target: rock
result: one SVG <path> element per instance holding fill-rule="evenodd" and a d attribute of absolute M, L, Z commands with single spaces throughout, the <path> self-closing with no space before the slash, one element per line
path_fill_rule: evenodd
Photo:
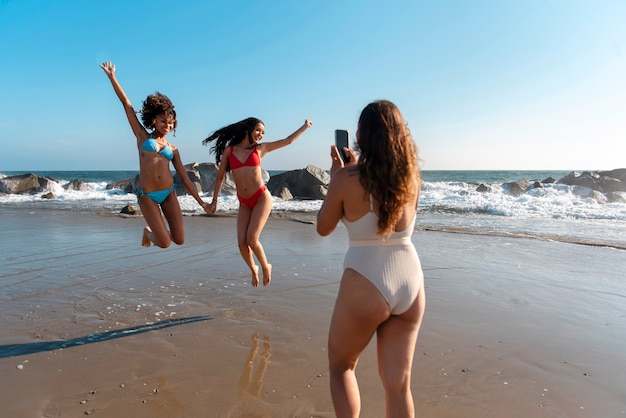
<path fill-rule="evenodd" d="M 626 191 L 626 169 L 616 169 L 609 171 L 585 171 L 581 173 L 572 172 L 558 181 L 560 183 L 573 186 L 581 186 L 604 193 L 607 193 L 619 191 Z"/>
<path fill-rule="evenodd" d="M 327 186 L 322 185 L 318 185 L 320 186 L 317 186 L 317 190 L 314 190 L 314 195 L 317 196 L 321 196 L 321 198 L 313 197 L 312 196 L 313 199 L 324 200 L 327 194 L 328 188 L 327 190 Z"/>
<path fill-rule="evenodd" d="M 607 198 L 604 194 L 599 191 L 595 190 L 593 190 L 585 197 L 593 199 L 597 202 L 601 204 L 607 203 L 608 199 Z"/>
<path fill-rule="evenodd" d="M 78 179 L 75 179 L 63 185 L 63 189 L 66 190 L 83 191 L 88 190 L 86 184 L 82 181 Z"/>
<path fill-rule="evenodd" d="M 219 168 L 215 163 L 206 163 L 198 164 L 194 164 L 192 169 L 197 172 L 200 180 L 201 190 L 209 193 L 213 192 L 215 181 Z M 232 177 L 229 172 L 225 177 L 224 182 L 222 186 L 222 190 L 227 193 L 234 193 L 235 189 L 234 182 L 232 182 Z"/>
<path fill-rule="evenodd" d="M 127 205 L 120 210 L 121 215 L 122 214 L 134 216 L 141 216 L 142 214 L 140 209 L 138 209 L 131 205 Z"/>
<path fill-rule="evenodd" d="M 524 193 L 529 188 L 530 184 L 528 180 L 524 179 L 521 179 L 514 182 L 509 182 L 502 185 L 503 189 L 507 190 L 510 194 L 514 196 L 518 196 Z"/>
<path fill-rule="evenodd" d="M 620 169 L 616 169 L 608 171 L 600 171 L 597 173 L 601 176 L 604 176 L 619 180 L 623 183 L 626 183 L 626 168 L 618 168 Z"/>
<path fill-rule="evenodd" d="M 107 190 L 117 189 L 122 190 L 126 193 L 131 193 L 136 194 L 136 185 L 139 180 L 139 174 L 133 179 L 123 180 L 107 184 L 106 189 Z"/>
<path fill-rule="evenodd" d="M 541 183 L 546 184 L 551 184 L 556 183 L 556 179 L 550 176 L 545 179 L 541 181 Z"/>
<path fill-rule="evenodd" d="M 607 193 L 607 201 L 610 203 L 626 203 L 626 192 L 611 192 Z"/>
<path fill-rule="evenodd" d="M 0 192 L 10 194 L 23 194 L 27 193 L 32 194 L 50 191 L 53 183 L 55 183 L 53 179 L 45 177 L 41 177 L 31 173 L 10 176 L 0 179 Z"/>
<path fill-rule="evenodd" d="M 186 170 L 187 176 L 195 188 L 196 192 L 200 193 L 202 190 L 201 182 L 201 178 L 199 172 L 193 168 L 198 164 L 195 163 L 185 166 Z M 189 194 L 189 192 L 180 178 L 177 173 L 174 176 L 174 183 L 176 187 L 176 192 L 177 196 Z"/>
<path fill-rule="evenodd" d="M 589 188 L 593 190 L 597 187 L 596 182 L 591 172 L 587 172 L 587 171 L 580 173 L 574 171 L 569 174 L 558 181 L 559 183 L 568 185 L 573 186 L 581 186 Z"/>
<path fill-rule="evenodd" d="M 604 193 L 626 191 L 626 182 L 622 181 L 619 179 L 610 176 L 600 175 L 597 182 L 600 187 L 600 191 Z"/>
<path fill-rule="evenodd" d="M 330 176 L 327 171 L 309 164 L 305 169 L 288 171 L 271 177 L 268 182 L 267 185 L 272 195 L 276 196 L 280 192 L 286 187 L 292 195 L 298 198 L 311 199 L 324 199 L 326 194 L 326 187 L 330 180 Z"/>
<path fill-rule="evenodd" d="M 51 192 L 47 192 L 40 197 L 43 199 L 54 199 L 57 197 Z"/>
<path fill-rule="evenodd" d="M 283 200 L 289 200 L 293 199 L 293 196 L 289 189 L 287 185 L 282 185 L 284 186 L 279 186 L 277 187 L 275 192 L 273 195 Z"/>
<path fill-rule="evenodd" d="M 485 193 L 486 192 L 492 192 L 492 187 L 483 183 L 481 183 L 476 189 L 477 192 Z"/>
<path fill-rule="evenodd" d="M 327 188 L 330 177 L 327 171 L 317 167 L 310 165 L 304 169 L 288 171 L 271 177 L 266 170 L 262 170 L 262 180 L 266 182 L 271 194 L 286 200 L 296 197 L 302 199 L 325 199 Z M 198 192 L 212 193 L 219 168 L 215 163 L 199 163 L 195 162 L 185 165 L 187 175 L 196 188 Z M 107 184 L 106 189 L 120 189 L 127 193 L 136 193 L 136 188 L 138 181 L 138 175 L 133 179 L 124 180 Z M 236 188 L 230 172 L 228 172 L 224 179 L 221 190 L 222 194 L 236 194 Z M 176 173 L 173 179 L 176 185 L 177 195 L 185 195 L 189 193 Z"/>

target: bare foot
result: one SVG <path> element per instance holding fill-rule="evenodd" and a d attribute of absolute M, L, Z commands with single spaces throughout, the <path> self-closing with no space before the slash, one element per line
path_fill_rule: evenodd
<path fill-rule="evenodd" d="M 252 274 L 252 278 L 251 282 L 252 286 L 256 288 L 259 284 L 258 269 L 259 269 L 258 266 L 255 265 Z"/>
<path fill-rule="evenodd" d="M 270 284 L 271 280 L 272 265 L 270 264 L 269 263 L 267 269 L 264 269 L 263 272 L 263 282 L 264 286 L 268 286 Z"/>
<path fill-rule="evenodd" d="M 152 242 L 150 238 L 149 239 L 149 234 L 153 233 L 152 232 L 151 230 L 147 225 L 144 229 L 143 234 L 142 241 L 141 245 L 147 247 L 151 246 Z"/>

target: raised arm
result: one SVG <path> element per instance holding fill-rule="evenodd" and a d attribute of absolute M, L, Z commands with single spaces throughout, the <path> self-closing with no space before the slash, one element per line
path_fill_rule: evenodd
<path fill-rule="evenodd" d="M 257 149 L 260 153 L 261 158 L 267 153 L 286 146 L 291 144 L 297 140 L 306 130 L 312 126 L 312 120 L 306 119 L 302 126 L 295 131 L 287 137 L 283 139 L 271 142 L 264 142 L 260 143 Z"/>
<path fill-rule="evenodd" d="M 127 118 L 139 145 L 148 138 L 149 134 L 148 133 L 140 122 L 132 105 L 121 86 L 117 80 L 115 74 L 116 66 L 109 61 L 100 64 L 100 66 L 108 77 L 117 96 L 123 105 Z"/>

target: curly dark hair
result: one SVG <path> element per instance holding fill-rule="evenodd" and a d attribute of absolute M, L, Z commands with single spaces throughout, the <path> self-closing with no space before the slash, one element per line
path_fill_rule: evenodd
<path fill-rule="evenodd" d="M 214 145 L 210 148 L 210 152 L 214 152 L 216 156 L 216 163 L 219 165 L 221 161 L 223 153 L 226 147 L 232 145 L 236 145 L 242 142 L 246 137 L 246 135 L 250 136 L 258 123 L 264 124 L 262 120 L 254 117 L 250 117 L 219 129 L 214 132 L 202 141 L 202 144 L 206 146 L 209 142 L 216 141 Z"/>
<path fill-rule="evenodd" d="M 174 132 L 177 126 L 176 113 L 174 109 L 174 105 L 168 97 L 157 91 L 153 94 L 148 96 L 144 101 L 141 113 L 142 122 L 145 128 L 150 130 L 154 129 L 154 121 L 156 117 L 162 114 L 173 117 L 174 123 Z"/>
<path fill-rule="evenodd" d="M 379 219 L 378 224 L 378 230 L 381 235 L 388 235 L 402 215 L 404 205 L 419 195 L 421 181 L 418 163 L 418 150 L 400 111 L 392 102 L 385 100 L 380 100 L 368 104 L 361 113 L 358 124 L 357 144 L 360 154 L 357 167 L 359 172 L 360 181 L 367 193 L 371 194 L 378 204 Z"/>

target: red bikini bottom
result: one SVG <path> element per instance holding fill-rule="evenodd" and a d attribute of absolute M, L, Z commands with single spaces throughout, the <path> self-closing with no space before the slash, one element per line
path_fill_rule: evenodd
<path fill-rule="evenodd" d="M 251 209 L 253 209 L 256 204 L 267 188 L 266 185 L 262 185 L 251 197 L 245 198 L 237 194 L 238 199 L 240 203 L 244 204 L 250 208 Z"/>

